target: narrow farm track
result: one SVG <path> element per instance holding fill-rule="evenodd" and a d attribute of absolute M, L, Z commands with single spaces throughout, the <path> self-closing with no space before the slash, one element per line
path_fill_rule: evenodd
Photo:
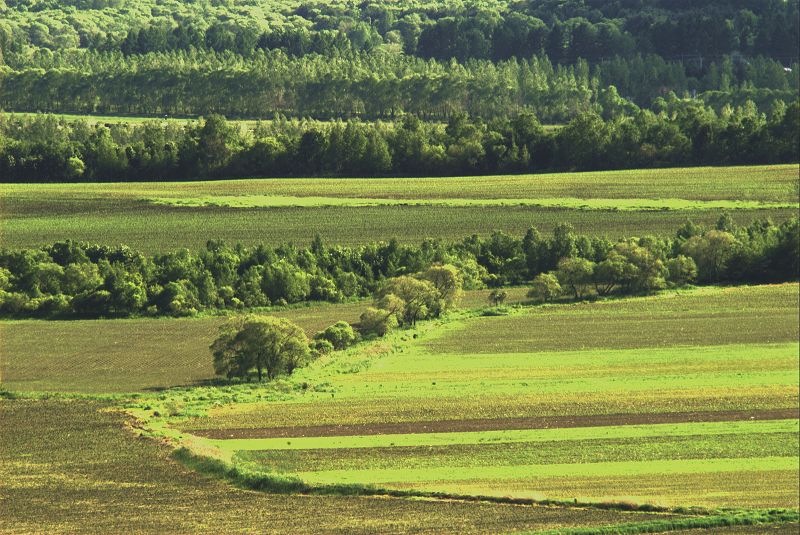
<path fill-rule="evenodd" d="M 724 411 L 706 411 L 640 414 L 622 414 L 555 416 L 519 418 L 492 418 L 445 420 L 437 421 L 350 425 L 329 425 L 263 428 L 213 429 L 192 430 L 190 434 L 212 439 L 281 438 L 343 436 L 426 433 L 473 432 L 496 430 L 512 430 L 637 425 L 676 423 L 766 420 L 779 420 L 800 418 L 800 408 L 783 408 L 781 409 Z"/>

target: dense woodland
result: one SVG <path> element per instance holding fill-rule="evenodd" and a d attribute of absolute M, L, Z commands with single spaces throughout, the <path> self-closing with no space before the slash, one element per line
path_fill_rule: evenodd
<path fill-rule="evenodd" d="M 121 317 L 143 315 L 192 315 L 204 310 L 241 309 L 315 301 L 337 302 L 374 295 L 379 299 L 377 311 L 398 309 L 398 321 L 410 323 L 442 311 L 442 291 L 435 293 L 422 279 L 436 286 L 438 282 L 458 279 L 458 286 L 470 289 L 534 282 L 532 296 L 547 301 L 563 294 L 578 299 L 596 295 L 640 293 L 692 283 L 746 283 L 796 280 L 800 274 L 800 223 L 797 218 L 777 226 L 767 221 L 755 221 L 747 227 L 737 227 L 729 216 L 723 214 L 714 228 L 704 230 L 688 221 L 673 238 L 641 237 L 612 242 L 607 239 L 577 235 L 569 225 L 560 225 L 548 237 L 531 228 L 523 238 L 497 232 L 488 237 L 471 236 L 455 244 L 429 240 L 418 246 L 384 242 L 353 248 L 327 245 L 317 238 L 307 249 L 289 245 L 276 248 L 232 246 L 213 241 L 197 253 L 184 250 L 147 256 L 123 246 L 111 247 L 66 241 L 39 249 L 3 250 L 0 254 L 0 315 L 7 317 Z M 389 317 L 382 312 L 372 312 L 373 317 Z M 369 313 L 362 321 L 371 322 Z"/>
<path fill-rule="evenodd" d="M 22 182 L 29 181 L 174 180 L 200 177 L 215 178 L 290 176 L 464 175 L 488 173 L 513 173 L 549 170 L 588 170 L 712 164 L 777 163 L 798 161 L 800 106 L 777 106 L 769 116 L 760 113 L 752 103 L 736 108 L 726 107 L 719 113 L 695 100 L 661 99 L 657 104 L 658 112 L 629 108 L 615 95 L 608 97 L 618 99 L 618 110 L 605 118 L 593 112 L 582 113 L 561 129 L 545 130 L 531 113 L 486 122 L 454 114 L 446 124 L 423 122 L 411 115 L 397 122 L 366 123 L 354 120 L 325 123 L 282 119 L 257 124 L 252 131 L 228 122 L 221 116 L 210 116 L 207 120 L 188 123 L 161 121 L 126 124 L 92 124 L 82 121 L 67 121 L 50 116 L 0 118 L 0 181 Z"/>
<path fill-rule="evenodd" d="M 545 56 L 506 60 L 496 63 L 488 60 L 438 61 L 397 54 L 375 53 L 348 53 L 331 57 L 315 54 L 296 58 L 279 51 L 260 51 L 249 58 L 225 52 L 169 52 L 130 56 L 118 52 L 68 51 L 37 51 L 32 57 L 0 69 L 0 107 L 8 111 L 55 112 L 147 115 L 205 115 L 217 112 L 232 117 L 273 118 L 276 114 L 323 119 L 358 117 L 365 119 L 393 118 L 403 113 L 413 113 L 425 119 L 441 120 L 459 112 L 488 119 L 531 110 L 545 123 L 562 123 L 587 110 L 606 111 L 605 95 L 613 84 L 616 94 L 638 106 L 649 107 L 656 98 L 670 94 L 693 95 L 718 110 L 726 104 L 741 105 L 750 99 L 765 113 L 779 100 L 789 103 L 798 96 L 798 69 L 795 63 L 789 72 L 779 60 L 758 57 L 745 61 L 724 57 L 695 73 L 683 62 L 668 61 L 656 55 L 616 58 L 593 66 L 583 60 L 567 65 L 555 64 Z"/>
<path fill-rule="evenodd" d="M 281 49 L 295 56 L 396 46 L 409 55 L 442 59 L 505 59 L 545 52 L 555 60 L 607 56 L 629 56 L 639 51 L 665 56 L 741 54 L 797 58 L 796 44 L 800 33 L 797 3 L 780 0 L 730 0 L 702 3 L 679 0 L 555 0 L 465 2 L 450 0 L 406 0 L 399 2 L 351 2 L 276 0 L 219 0 L 188 2 L 173 0 L 3 0 L 3 49 L 11 53 L 27 47 L 120 50 L 127 54 L 195 49 L 225 51 L 248 55 L 259 49 Z"/>
<path fill-rule="evenodd" d="M 230 117 L 273 118 L 276 114 L 323 119 L 358 117 L 364 119 L 393 118 L 405 112 L 440 121 L 460 112 L 486 120 L 531 110 L 545 123 L 566 122 L 587 110 L 610 114 L 604 101 L 611 85 L 620 97 L 639 107 L 651 108 L 655 99 L 671 93 L 696 96 L 717 110 L 751 101 L 767 114 L 778 100 L 790 104 L 798 96 L 798 1 L 746 0 L 705 3 L 659 0 L 580 1 L 576 0 L 459 2 L 448 0 L 385 2 L 277 2 L 270 0 L 180 2 L 176 0 L 67 0 L 4 0 L 0 2 L 0 106 L 6 110 L 113 114 L 186 115 L 224 114 Z"/>

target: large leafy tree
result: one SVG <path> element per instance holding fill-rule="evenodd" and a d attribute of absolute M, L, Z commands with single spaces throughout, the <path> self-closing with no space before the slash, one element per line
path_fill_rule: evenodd
<path fill-rule="evenodd" d="M 264 376 L 271 380 L 283 373 L 290 373 L 302 364 L 309 354 L 309 344 L 305 333 L 299 326 L 283 318 L 249 316 L 223 326 L 219 336 L 210 346 L 213 358 L 215 372 L 219 375 L 225 375 L 230 378 L 237 377 L 246 379 L 254 368 L 257 373 L 260 382 Z"/>
<path fill-rule="evenodd" d="M 377 293 L 377 298 L 385 300 L 392 300 L 398 303 L 402 303 L 402 312 L 400 316 L 403 324 L 414 325 L 418 320 L 428 318 L 437 311 L 441 310 L 439 293 L 434 285 L 429 280 L 421 280 L 411 276 L 401 276 L 388 279 Z"/>
<path fill-rule="evenodd" d="M 458 268 L 450 264 L 435 264 L 421 274 L 421 278 L 432 283 L 445 307 L 450 308 L 459 300 L 463 293 L 463 277 Z"/>

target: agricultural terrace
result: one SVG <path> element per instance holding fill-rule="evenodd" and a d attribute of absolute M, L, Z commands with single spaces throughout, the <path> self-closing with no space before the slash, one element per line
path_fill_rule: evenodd
<path fill-rule="evenodd" d="M 527 532 L 582 526 L 610 525 L 673 519 L 680 515 L 637 513 L 579 508 L 525 507 L 484 503 L 408 500 L 376 497 L 277 495 L 240 490 L 221 480 L 204 476 L 169 459 L 171 448 L 134 435 L 130 426 L 136 423 L 107 403 L 92 401 L 36 400 L 0 400 L 0 424 L 15 431 L 0 433 L 0 490 L 2 509 L 0 524 L 1 533 L 115 533 L 123 526 L 126 532 L 139 533 L 255 532 L 270 533 L 344 532 L 350 533 L 451 531 L 461 533 Z"/>
<path fill-rule="evenodd" d="M 217 335 L 219 327 L 229 318 L 225 316 L 201 316 L 193 318 L 184 318 L 44 321 L 38 320 L 0 321 L 0 387 L 15 391 L 35 391 L 83 393 L 126 393 L 157 390 L 175 386 L 191 386 L 215 379 L 208 347 Z M 287 318 L 304 328 L 309 336 L 340 320 L 356 323 L 368 303 L 358 301 L 340 304 L 316 303 L 290 308 L 267 309 L 263 313 Z M 485 306 L 489 290 L 466 291 L 461 305 L 471 308 Z M 509 288 L 507 304 L 515 304 L 525 301 L 526 288 Z M 53 343 L 41 344 L 41 340 L 48 340 Z"/>
<path fill-rule="evenodd" d="M 797 507 L 800 501 L 795 483 L 800 475 L 798 432 L 798 284 L 768 286 L 709 288 L 638 298 L 517 309 L 507 316 L 487 317 L 469 313 L 419 327 L 415 338 L 403 333 L 341 356 L 323 359 L 293 375 L 283 386 L 285 402 L 212 403 L 224 394 L 212 388 L 189 392 L 173 391 L 166 398 L 195 417 L 185 418 L 177 408 L 171 424 L 232 459 L 241 469 L 297 477 L 311 485 L 352 484 L 421 491 L 594 501 L 625 501 L 716 507 Z"/>
<path fill-rule="evenodd" d="M 39 246 L 66 239 L 110 244 L 123 243 L 144 252 L 203 247 L 208 239 L 222 239 L 230 243 L 279 245 L 289 238 L 297 244 L 307 244 L 318 234 L 328 243 L 355 245 L 396 237 L 402 241 L 417 243 L 428 237 L 454 241 L 472 234 L 486 235 L 497 229 L 521 235 L 532 225 L 547 233 L 558 223 L 571 222 L 579 233 L 618 237 L 647 234 L 671 234 L 688 219 L 710 226 L 717 220 L 722 210 L 728 210 L 738 224 L 749 224 L 754 218 L 770 218 L 779 223 L 797 214 L 798 165 L 667 169 L 558 174 L 445 178 L 311 179 L 236 180 L 174 183 L 0 184 L 0 221 L 2 225 L 2 246 L 15 248 Z"/>

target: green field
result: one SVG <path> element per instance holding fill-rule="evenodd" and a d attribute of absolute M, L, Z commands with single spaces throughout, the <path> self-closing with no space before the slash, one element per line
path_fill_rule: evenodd
<path fill-rule="evenodd" d="M 430 341 L 427 346 L 432 352 L 463 353 L 499 352 L 508 353 L 536 350 L 554 350 L 563 351 L 608 348 L 615 349 L 734 344 L 739 343 L 772 343 L 798 340 L 798 321 L 794 312 L 800 307 L 800 299 L 796 285 L 784 284 L 758 287 L 704 288 L 688 293 L 667 292 L 657 298 L 623 300 L 537 307 L 527 314 L 501 318 L 479 318 L 469 325 L 450 324 L 441 336 Z M 471 336 L 463 336 L 467 326 Z M 486 323 L 491 323 L 491 329 L 483 328 Z M 581 327 L 576 329 L 576 320 Z"/>
<path fill-rule="evenodd" d="M 455 493 L 597 501 L 625 501 L 717 507 L 798 507 L 800 497 L 792 482 L 800 475 L 798 433 L 798 285 L 700 289 L 690 292 L 585 304 L 532 307 L 504 317 L 465 316 L 420 329 L 417 339 L 397 339 L 367 356 L 357 352 L 304 369 L 295 379 L 311 386 L 283 401 L 229 404 L 207 408 L 207 415 L 175 420 L 175 425 L 219 449 L 245 469 L 294 475 L 312 484 L 364 484 L 392 488 Z"/>
<path fill-rule="evenodd" d="M 87 393 L 117 393 L 158 390 L 172 386 L 197 384 L 215 377 L 208 354 L 208 347 L 227 317 L 207 316 L 181 319 L 153 318 L 106 320 L 43 321 L 38 320 L 0 321 L 0 385 L 8 389 L 19 391 L 80 392 Z M 322 303 L 276 310 L 272 313 L 288 318 L 304 328 L 309 336 L 340 320 L 356 322 L 369 303 L 363 301 L 343 304 Z M 489 290 L 466 291 L 461 303 L 469 308 L 486 305 Z M 525 301 L 526 288 L 510 288 L 507 302 L 511 304 Z M 41 344 L 40 340 L 50 340 L 51 344 Z"/>
<path fill-rule="evenodd" d="M 68 239 L 114 244 L 123 243 L 146 252 L 159 252 L 180 247 L 199 248 L 210 239 L 223 239 L 231 243 L 308 244 L 317 233 L 331 243 L 354 245 L 396 237 L 405 242 L 419 242 L 427 237 L 459 240 L 474 233 L 486 235 L 497 229 L 520 234 L 533 225 L 546 232 L 562 221 L 572 223 L 580 233 L 618 237 L 651 233 L 671 236 L 688 218 L 707 225 L 714 224 L 723 209 L 729 209 L 737 223 L 747 224 L 756 218 L 770 218 L 779 223 L 797 214 L 798 169 L 796 165 L 643 170 L 584 173 L 448 178 L 322 179 L 274 179 L 168 183 L 52 184 L 0 185 L 0 243 L 7 247 L 37 246 Z"/>
<path fill-rule="evenodd" d="M 108 531 L 123 521 L 135 532 L 234 531 L 258 526 L 259 531 L 430 532 L 562 532 L 571 527 L 634 525 L 673 531 L 684 522 L 728 522 L 710 517 L 587 508 L 497 504 L 486 500 L 496 497 L 586 503 L 618 503 L 737 508 L 798 508 L 800 500 L 795 483 L 800 476 L 798 284 L 665 291 L 656 296 L 541 306 L 525 305 L 525 288 L 511 289 L 509 316 L 481 316 L 489 290 L 466 292 L 462 311 L 320 359 L 286 379 L 267 385 L 168 387 L 197 385 L 212 377 L 207 346 L 223 317 L 81 321 L 1 321 L 2 388 L 13 391 L 81 392 L 84 400 L 0 400 L 0 422 L 15 433 L 0 433 L 0 486 L 5 503 L 0 533 Z M 201 475 L 169 458 L 170 448 L 134 435 L 144 427 L 200 454 L 216 456 L 252 477 L 296 478 L 316 487 L 346 484 L 407 492 L 482 496 L 481 501 L 256 493 L 237 489 L 211 475 Z M 313 332 L 339 319 L 355 319 L 365 302 L 274 310 Z M 138 399 L 119 402 L 144 421 L 136 422 L 109 402 L 92 401 L 87 395 L 140 391 Z M 791 533 L 796 523 L 723 528 L 712 523 L 719 533 Z M 316 512 L 299 522 L 290 512 L 310 507 Z M 87 514 L 99 519 L 86 525 Z"/>

